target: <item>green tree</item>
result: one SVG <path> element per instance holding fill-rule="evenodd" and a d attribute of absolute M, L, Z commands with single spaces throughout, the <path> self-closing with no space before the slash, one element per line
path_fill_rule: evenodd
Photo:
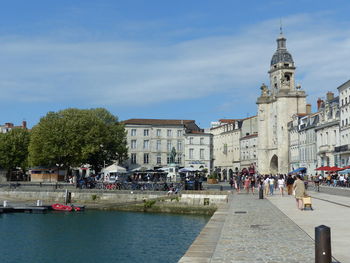
<path fill-rule="evenodd" d="M 23 172 L 27 169 L 28 161 L 28 152 L 29 138 L 30 138 L 28 130 L 20 128 L 15 128 L 8 132 L 4 134 L 0 134 L 0 166 L 7 170 L 8 178 L 11 174 L 16 168 L 21 168 Z"/>
<path fill-rule="evenodd" d="M 50 112 L 44 117 L 40 121 L 32 130 L 31 142 L 29 148 L 29 158 L 32 165 L 54 166 L 57 164 L 67 168 L 80 166 L 83 164 L 90 164 L 97 173 L 102 168 L 104 163 L 109 163 L 115 160 L 123 160 L 127 157 L 126 138 L 126 134 L 123 126 L 116 120 L 118 119 L 106 110 L 100 108 L 96 109 L 84 110 L 71 108 L 57 112 Z"/>

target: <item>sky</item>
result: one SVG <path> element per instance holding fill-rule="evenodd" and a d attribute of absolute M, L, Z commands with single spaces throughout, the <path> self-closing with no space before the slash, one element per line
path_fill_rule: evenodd
<path fill-rule="evenodd" d="M 243 118 L 257 114 L 256 100 L 260 93 L 261 83 L 269 84 L 268 72 L 271 58 L 276 49 L 276 41 L 282 24 L 284 35 L 287 39 L 287 49 L 292 54 L 296 67 L 296 81 L 308 94 L 307 100 L 314 108 L 318 97 L 324 98 L 328 90 L 337 94 L 337 87 L 350 79 L 350 0 L 325 1 L 299 0 L 236 1 L 232 0 L 123 0 L 62 0 L 58 1 L 36 0 L 0 0 L 0 124 L 11 122 L 19 126 L 24 119 L 33 128 L 48 111 L 57 111 L 68 108 L 89 108 L 104 107 L 121 120 L 132 118 L 193 119 L 203 128 L 210 127 L 210 122 L 225 118 Z"/>

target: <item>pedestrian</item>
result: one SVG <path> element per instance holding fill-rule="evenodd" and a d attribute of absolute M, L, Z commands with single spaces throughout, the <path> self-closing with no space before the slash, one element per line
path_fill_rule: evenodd
<path fill-rule="evenodd" d="M 233 177 L 230 177 L 230 180 L 229 183 L 232 190 L 234 182 L 233 180 Z"/>
<path fill-rule="evenodd" d="M 305 186 L 303 181 L 302 180 L 300 175 L 297 175 L 296 179 L 293 185 L 293 190 L 295 191 L 295 195 L 297 207 L 298 209 L 303 210 L 303 203 L 302 199 L 305 195 Z"/>
<path fill-rule="evenodd" d="M 241 176 L 239 173 L 236 177 L 236 185 L 237 193 L 240 193 L 241 181 Z"/>
<path fill-rule="evenodd" d="M 286 183 L 288 195 L 292 195 L 293 189 L 293 185 L 295 180 L 294 179 L 291 175 L 288 175 L 288 177 Z"/>
<path fill-rule="evenodd" d="M 254 194 L 254 192 L 256 180 L 254 175 L 251 176 L 251 181 L 249 182 L 251 182 L 250 186 L 252 190 L 252 194 Z"/>
<path fill-rule="evenodd" d="M 284 188 L 285 182 L 283 176 L 284 175 L 280 175 L 279 179 L 278 180 L 278 186 L 281 196 L 285 195 L 284 194 Z"/>
<path fill-rule="evenodd" d="M 266 197 L 269 193 L 269 178 L 266 174 L 265 176 L 264 185 L 264 193 Z"/>
<path fill-rule="evenodd" d="M 272 196 L 274 192 L 274 188 L 275 180 L 273 176 L 271 174 L 269 180 L 270 195 Z"/>
<path fill-rule="evenodd" d="M 251 182 L 249 176 L 246 176 L 244 182 L 244 188 L 246 189 L 246 193 L 249 194 L 249 190 Z"/>

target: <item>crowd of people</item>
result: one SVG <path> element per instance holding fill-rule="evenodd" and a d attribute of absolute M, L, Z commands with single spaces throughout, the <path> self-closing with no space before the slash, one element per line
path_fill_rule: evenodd
<path fill-rule="evenodd" d="M 293 191 L 293 185 L 296 179 L 296 176 L 288 175 L 284 174 L 274 175 L 261 175 L 251 174 L 253 175 L 245 174 L 238 173 L 232 177 L 229 182 L 230 186 L 235 189 L 240 193 L 242 189 L 247 193 L 253 193 L 254 195 L 256 189 L 262 188 L 266 196 L 270 195 L 274 195 L 277 191 L 282 197 L 285 193 L 284 194 L 285 187 L 287 190 L 287 194 L 291 195 Z"/>
<path fill-rule="evenodd" d="M 320 185 L 325 185 L 335 187 L 350 187 L 350 178 L 349 174 L 334 173 L 332 174 L 324 174 L 326 175 L 319 174 L 315 174 L 317 175 L 311 177 L 311 179 L 315 184 L 316 188 L 317 187 Z"/>

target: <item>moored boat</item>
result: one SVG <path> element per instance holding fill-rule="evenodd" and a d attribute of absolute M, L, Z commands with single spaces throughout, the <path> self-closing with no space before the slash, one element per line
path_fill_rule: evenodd
<path fill-rule="evenodd" d="M 51 206 L 53 210 L 60 211 L 82 211 L 84 207 L 81 206 L 67 205 L 56 203 Z"/>

